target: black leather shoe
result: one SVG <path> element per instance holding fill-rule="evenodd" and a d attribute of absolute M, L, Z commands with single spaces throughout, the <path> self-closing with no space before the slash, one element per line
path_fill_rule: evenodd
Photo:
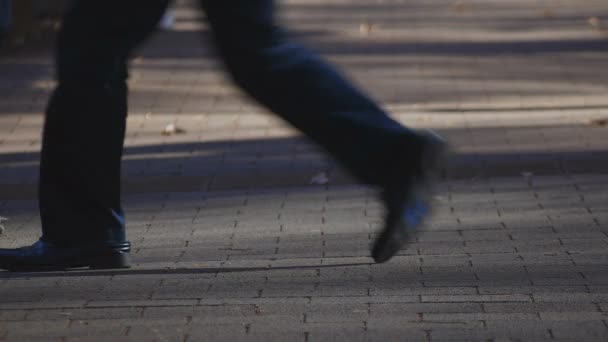
<path fill-rule="evenodd" d="M 411 235 L 423 222 L 425 217 L 429 215 L 431 211 L 432 182 L 442 170 L 447 152 L 447 145 L 443 139 L 433 133 L 420 135 L 420 153 L 417 164 L 407 170 L 397 170 L 396 174 L 387 182 L 383 189 L 382 198 L 385 204 L 387 213 L 385 221 L 385 226 L 376 240 L 372 249 L 372 257 L 378 263 L 386 262 L 391 258 L 408 242 Z"/>
<path fill-rule="evenodd" d="M 24 271 L 28 272 L 37 271 L 43 271 L 62 270 L 74 268 L 88 267 L 92 269 L 101 269 L 124 268 L 130 267 L 128 258 L 130 250 L 130 244 L 128 241 L 120 242 L 108 242 L 96 244 L 84 244 L 70 247 L 58 246 L 50 242 L 42 240 L 38 240 L 37 242 L 29 246 L 13 249 L 0 249 L 0 269 L 12 271 Z"/>

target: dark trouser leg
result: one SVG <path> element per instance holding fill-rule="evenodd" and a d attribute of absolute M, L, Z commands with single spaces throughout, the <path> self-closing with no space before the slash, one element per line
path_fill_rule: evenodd
<path fill-rule="evenodd" d="M 288 121 L 326 149 L 365 183 L 384 185 L 383 181 L 397 164 L 409 156 L 401 155 L 407 145 L 416 161 L 418 140 L 417 136 L 386 115 L 376 104 L 354 87 L 331 67 L 304 48 L 288 40 L 274 21 L 274 0 L 201 0 L 201 4 L 206 11 L 219 51 L 236 82 L 255 99 Z M 403 165 L 398 169 L 403 170 Z"/>
<path fill-rule="evenodd" d="M 154 30 L 169 0 L 131 0 L 127 1 L 111 0 L 97 1 L 79 0 L 74 1 L 65 18 L 58 39 L 56 62 L 58 84 L 48 105 L 43 136 L 39 189 L 39 200 L 44 240 L 66 245 L 83 242 L 124 241 L 124 217 L 120 202 L 120 163 L 122 152 L 127 110 L 127 60 L 129 52 Z"/>

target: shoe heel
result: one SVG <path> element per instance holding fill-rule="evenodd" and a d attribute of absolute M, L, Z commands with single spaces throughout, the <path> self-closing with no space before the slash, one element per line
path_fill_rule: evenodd
<path fill-rule="evenodd" d="M 89 263 L 89 269 L 105 269 L 126 268 L 130 268 L 130 258 L 128 253 L 113 253 L 115 254 L 110 254 L 98 257 L 93 260 Z"/>

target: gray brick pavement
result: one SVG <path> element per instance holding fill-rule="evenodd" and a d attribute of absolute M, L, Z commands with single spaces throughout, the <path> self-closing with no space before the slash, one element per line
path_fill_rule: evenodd
<path fill-rule="evenodd" d="M 353 192 L 356 188 L 339 186 L 262 190 L 258 201 L 256 192 L 183 193 L 161 197 L 167 210 L 150 210 L 155 216 L 139 216 L 134 226 L 151 228 L 129 231 L 138 245 L 133 257 L 138 266 L 130 270 L 106 271 L 76 271 L 36 275 L 13 274 L 2 277 L 2 321 L 7 331 L 4 339 L 35 338 L 33 331 L 45 331 L 48 337 L 95 338 L 109 329 L 112 336 L 151 339 L 159 338 L 199 340 L 206 330 L 216 339 L 307 338 L 329 339 L 356 338 L 372 340 L 403 334 L 411 337 L 434 340 L 452 339 L 475 340 L 513 338 L 531 340 L 570 339 L 575 333 L 562 327 L 563 322 L 586 330 L 576 329 L 585 339 L 600 340 L 606 336 L 606 264 L 577 264 L 577 255 L 565 244 L 550 253 L 543 249 L 516 250 L 492 250 L 498 241 L 508 245 L 514 241 L 552 241 L 561 234 L 550 227 L 509 229 L 503 226 L 481 230 L 460 225 L 419 233 L 415 241 L 391 263 L 373 266 L 368 258 L 369 234 L 349 234 L 346 229 L 327 223 L 312 224 L 306 219 L 290 222 L 296 229 L 288 232 L 275 227 L 282 220 L 278 213 L 293 206 L 292 216 L 308 217 L 307 208 L 313 208 L 318 218 L 332 210 L 318 211 L 320 200 L 333 198 L 333 208 L 351 208 L 375 202 L 373 190 Z M 191 245 L 194 217 L 202 221 L 208 208 L 218 217 L 228 217 L 238 223 L 240 210 L 255 212 L 277 212 L 241 229 L 238 224 L 211 231 Z M 346 247 L 339 257 L 321 255 L 328 246 L 322 244 L 338 232 Z M 460 197 L 480 185 L 453 180 L 453 197 Z M 608 237 L 596 234 L 602 226 L 595 230 L 584 230 L 579 239 L 607 243 Z M 523 186 L 511 188 L 511 197 L 517 200 L 517 192 L 525 196 L 530 188 L 539 193 L 548 189 Z M 478 243 L 477 252 L 454 249 L 453 242 L 466 245 Z M 455 215 L 440 203 L 435 218 Z M 606 249 L 583 250 L 579 252 L 602 258 Z M 295 242 L 274 250 L 277 240 Z M 317 245 L 317 249 L 300 249 L 298 243 Z M 198 252 L 192 259 L 186 258 L 193 245 Z M 357 218 L 374 223 L 379 216 Z M 27 240 L 9 231 L 19 244 Z M 435 243 L 432 251 L 422 252 L 428 243 Z M 532 211 L 539 216 L 545 215 L 541 206 Z M 276 199 L 280 205 L 269 203 L 264 198 Z M 495 213 L 492 221 L 500 221 L 501 217 Z M 449 193 L 439 193 L 440 197 L 451 197 Z M 489 214 L 480 218 L 487 222 Z M 152 231 L 160 236 L 149 236 Z"/>
<path fill-rule="evenodd" d="M 231 87 L 209 49 L 200 46 L 190 5 L 180 3 L 176 30 L 161 33 L 140 51 L 133 67 L 124 170 L 124 199 L 135 266 L 129 270 L 52 272 L 41 274 L 0 274 L 0 341 L 50 340 L 67 341 L 285 341 L 363 340 L 461 341 L 558 340 L 606 341 L 608 337 L 608 186 L 605 129 L 589 121 L 608 116 L 606 28 L 589 26 L 588 17 L 608 18 L 608 6 L 599 0 L 571 3 L 560 1 L 437 1 L 423 3 L 392 1 L 370 4 L 357 1 L 285 1 L 280 13 L 297 36 L 340 66 L 351 78 L 380 101 L 399 120 L 415 128 L 434 128 L 449 139 L 454 149 L 447 176 L 438 186 L 436 213 L 425 228 L 388 264 L 372 265 L 368 248 L 382 222 L 382 211 L 374 189 L 362 187 L 317 148 Z M 43 108 L 53 84 L 49 50 L 25 49 L 0 55 L 0 216 L 9 217 L 0 246 L 16 247 L 36 240 L 40 228 L 34 199 Z M 171 122 L 187 131 L 183 134 L 162 137 L 160 131 Z M 324 170 L 330 177 L 329 185 L 310 185 L 310 178 Z"/>

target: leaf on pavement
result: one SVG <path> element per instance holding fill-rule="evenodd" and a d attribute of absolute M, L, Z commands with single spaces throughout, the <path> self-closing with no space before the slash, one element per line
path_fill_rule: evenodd
<path fill-rule="evenodd" d="M 457 1 L 453 3 L 452 2 L 451 9 L 454 11 L 462 13 L 470 9 L 470 4 L 468 4 L 464 1 Z"/>
<path fill-rule="evenodd" d="M 361 35 L 369 35 L 374 30 L 375 26 L 375 24 L 373 24 L 368 21 L 363 21 L 359 26 L 359 31 Z"/>
<path fill-rule="evenodd" d="M 608 118 L 601 118 L 597 119 L 594 119 L 589 121 L 589 123 L 591 126 L 604 127 L 608 126 Z"/>
<path fill-rule="evenodd" d="M 184 129 L 178 127 L 173 123 L 171 123 L 166 126 L 161 133 L 163 135 L 168 136 L 176 134 L 182 134 L 186 132 Z"/>
<path fill-rule="evenodd" d="M 587 18 L 587 23 L 592 27 L 599 30 L 600 29 L 602 28 L 602 22 L 600 18 L 595 16 L 591 16 Z"/>

